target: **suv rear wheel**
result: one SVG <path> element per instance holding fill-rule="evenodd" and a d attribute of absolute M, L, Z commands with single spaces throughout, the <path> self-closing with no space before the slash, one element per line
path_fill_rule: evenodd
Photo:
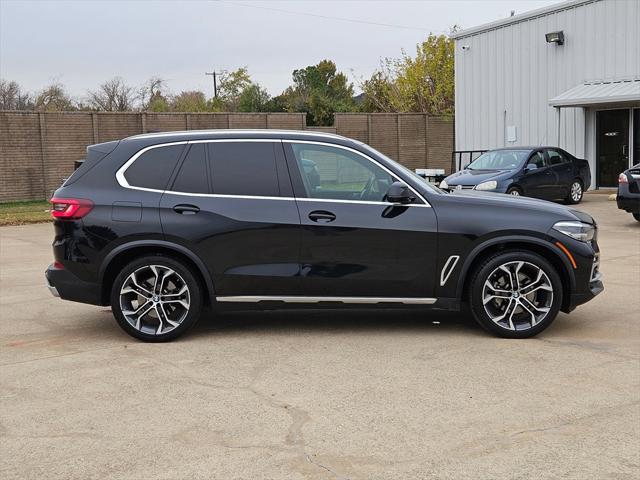
<path fill-rule="evenodd" d="M 202 310 L 202 294 L 201 287 L 193 272 L 186 266 L 180 262 L 171 258 L 159 255 L 142 257 L 126 265 L 115 279 L 111 293 L 111 304 L 114 315 L 120 326 L 130 335 L 138 339 L 149 342 L 161 342 L 175 339 L 196 323 Z"/>
<path fill-rule="evenodd" d="M 541 256 L 527 251 L 508 251 L 496 254 L 488 258 L 476 271 L 472 279 L 469 302 L 474 318 L 487 330 L 499 336 L 507 338 L 524 338 L 534 336 L 548 327 L 556 317 L 562 303 L 563 290 L 561 280 L 555 268 Z"/>

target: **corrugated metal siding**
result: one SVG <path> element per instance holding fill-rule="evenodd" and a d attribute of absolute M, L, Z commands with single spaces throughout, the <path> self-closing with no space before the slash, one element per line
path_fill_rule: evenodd
<path fill-rule="evenodd" d="M 458 39 L 455 50 L 456 92 L 456 150 L 478 150 L 506 146 L 506 127 L 512 125 L 517 127 L 517 145 L 555 144 L 557 136 L 557 115 L 553 107 L 547 105 L 550 99 L 581 83 L 600 80 L 620 80 L 640 77 L 640 0 L 601 0 Z M 561 116 L 561 146 L 578 157 L 585 157 L 585 112 L 580 108 L 563 108 Z M 545 43 L 545 33 L 563 29 L 566 43 L 562 46 Z"/>

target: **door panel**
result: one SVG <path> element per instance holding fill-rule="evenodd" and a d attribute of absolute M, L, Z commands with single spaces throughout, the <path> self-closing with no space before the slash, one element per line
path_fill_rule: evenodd
<path fill-rule="evenodd" d="M 302 223 L 301 238 L 301 289 L 304 295 L 315 296 L 432 297 L 434 290 L 437 224 L 433 208 L 344 202 L 332 202 L 314 199 L 299 199 L 298 204 Z M 325 212 L 336 219 L 321 222 L 313 219 L 312 212 Z"/>
<path fill-rule="evenodd" d="M 597 147 L 597 187 L 616 187 L 619 174 L 629 167 L 629 109 L 596 111 Z"/>
<path fill-rule="evenodd" d="M 548 199 L 553 198 L 553 191 L 556 185 L 557 177 L 548 164 L 547 156 L 541 151 L 532 154 L 526 164 L 535 164 L 538 168 L 532 171 L 525 171 L 519 183 L 524 187 L 524 195 L 537 198 Z"/>
<path fill-rule="evenodd" d="M 567 196 L 569 192 L 571 184 L 574 178 L 574 169 L 572 161 L 562 152 L 554 149 L 548 149 L 547 154 L 551 170 L 553 171 L 556 179 L 556 182 L 551 192 L 554 198 L 563 198 Z"/>
<path fill-rule="evenodd" d="M 416 196 L 415 204 L 408 206 L 393 205 L 385 201 L 387 189 L 398 177 L 363 153 L 339 146 L 311 144 L 293 142 L 284 146 L 292 177 L 302 226 L 300 235 L 301 295 L 317 297 L 431 297 L 434 293 L 437 223 L 434 211 Z"/>
<path fill-rule="evenodd" d="M 163 229 L 167 240 L 182 244 L 198 255 L 206 265 L 213 278 L 216 295 L 293 295 L 297 293 L 299 278 L 298 247 L 300 227 L 298 213 L 294 200 L 261 199 L 180 195 L 166 192 L 161 199 L 161 216 Z M 193 205 L 200 210 L 196 213 L 180 213 L 174 210 L 175 205 Z"/>

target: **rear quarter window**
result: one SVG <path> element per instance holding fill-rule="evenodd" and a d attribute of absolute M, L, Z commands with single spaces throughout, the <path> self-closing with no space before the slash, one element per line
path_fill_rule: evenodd
<path fill-rule="evenodd" d="M 171 145 L 153 148 L 141 154 L 125 172 L 124 176 L 127 182 L 130 186 L 157 190 L 164 190 L 177 164 L 184 149 L 185 145 Z"/>

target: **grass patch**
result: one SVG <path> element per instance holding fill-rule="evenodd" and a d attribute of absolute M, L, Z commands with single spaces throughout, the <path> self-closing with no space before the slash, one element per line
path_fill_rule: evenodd
<path fill-rule="evenodd" d="M 51 207 L 50 203 L 46 201 L 20 201 L 12 202 L 0 203 L 0 226 L 13 225 L 18 225 L 47 222 L 51 220 L 51 215 L 49 211 Z"/>

